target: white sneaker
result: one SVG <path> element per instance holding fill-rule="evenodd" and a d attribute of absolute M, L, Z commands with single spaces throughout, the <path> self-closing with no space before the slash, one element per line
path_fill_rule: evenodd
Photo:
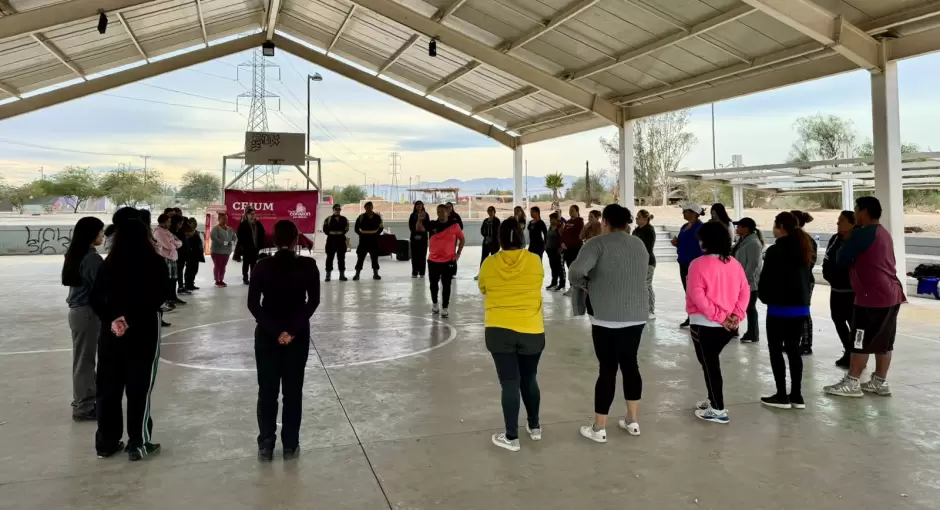
<path fill-rule="evenodd" d="M 706 399 L 697 402 L 696 405 L 696 409 L 701 410 L 706 410 L 710 408 L 710 400 L 706 398 Z"/>
<path fill-rule="evenodd" d="M 449 316 L 449 311 L 447 308 L 443 308 L 441 312 L 441 317 L 444 318 L 448 318 Z"/>
<path fill-rule="evenodd" d="M 526 426 L 526 430 L 529 434 L 532 441 L 540 441 L 542 438 L 542 432 L 541 427 L 535 428 L 534 429 L 530 428 L 528 424 Z"/>
<path fill-rule="evenodd" d="M 594 431 L 593 425 L 588 425 L 580 427 L 580 432 L 582 436 L 593 441 L 600 443 L 607 443 L 607 437 L 606 430 L 604 429 L 598 431 Z"/>
<path fill-rule="evenodd" d="M 650 313 L 648 316 L 648 320 L 653 321 L 651 320 L 656 320 L 657 317 L 656 316 L 654 313 Z"/>
<path fill-rule="evenodd" d="M 630 435 L 635 436 L 639 436 L 641 432 L 640 431 L 640 427 L 636 421 L 632 421 L 628 423 L 625 418 L 621 418 L 618 423 L 621 428 L 627 431 Z"/>
<path fill-rule="evenodd" d="M 694 411 L 696 417 L 703 420 L 721 424 L 729 424 L 729 415 L 727 410 L 716 410 L 710 407 L 707 409 L 698 409 Z"/>
<path fill-rule="evenodd" d="M 852 378 L 847 374 L 839 383 L 824 387 L 824 391 L 828 394 L 846 397 L 863 397 L 864 394 L 861 388 L 858 379 Z"/>
<path fill-rule="evenodd" d="M 440 309 L 438 304 L 433 304 L 432 307 L 431 313 L 436 315 L 440 313 Z"/>
<path fill-rule="evenodd" d="M 512 440 L 508 440 L 505 433 L 499 433 L 492 436 L 492 443 L 497 446 L 501 448 L 505 449 L 509 451 L 516 452 L 520 451 L 520 443 L 518 439 Z"/>
<path fill-rule="evenodd" d="M 572 292 L 572 289 L 569 288 L 568 290 L 563 293 L 563 296 L 571 296 Z"/>
<path fill-rule="evenodd" d="M 860 388 L 863 392 L 876 394 L 880 396 L 891 396 L 891 391 L 890 386 L 886 380 L 872 374 L 871 380 L 860 384 Z"/>

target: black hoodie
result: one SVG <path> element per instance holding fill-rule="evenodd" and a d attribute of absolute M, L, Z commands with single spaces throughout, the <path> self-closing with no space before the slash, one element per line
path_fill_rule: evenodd
<path fill-rule="evenodd" d="M 809 306 L 811 300 L 812 266 L 804 263 L 803 251 L 800 245 L 798 235 L 804 235 L 799 231 L 777 239 L 774 245 L 770 246 L 765 253 L 763 266 L 758 283 L 758 295 L 761 301 L 767 305 L 792 307 L 799 306 Z"/>
<path fill-rule="evenodd" d="M 836 260 L 836 255 L 841 247 L 844 243 L 842 236 L 837 233 L 830 238 L 822 266 L 822 271 L 824 279 L 830 284 L 832 291 L 838 291 L 849 292 L 853 291 L 850 279 L 848 266 L 840 266 Z"/>

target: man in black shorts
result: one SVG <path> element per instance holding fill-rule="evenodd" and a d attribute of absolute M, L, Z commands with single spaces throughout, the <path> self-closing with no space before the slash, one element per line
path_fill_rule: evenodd
<path fill-rule="evenodd" d="M 855 211 L 858 226 L 847 239 L 836 255 L 837 264 L 849 266 L 852 287 L 856 292 L 852 329 L 853 347 L 849 372 L 839 383 L 823 388 L 829 394 L 848 397 L 862 397 L 865 392 L 886 396 L 891 394 L 887 376 L 895 341 L 900 305 L 906 301 L 903 288 L 896 271 L 896 262 L 891 234 L 880 223 L 882 208 L 877 198 L 868 196 L 857 199 Z M 860 378 L 872 353 L 876 358 L 876 366 L 870 381 L 861 384 Z"/>

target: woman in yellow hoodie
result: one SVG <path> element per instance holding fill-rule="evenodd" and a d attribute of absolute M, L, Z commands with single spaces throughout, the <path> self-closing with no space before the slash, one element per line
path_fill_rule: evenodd
<path fill-rule="evenodd" d="M 537 379 L 537 370 L 540 357 L 545 345 L 545 336 L 542 312 L 542 285 L 544 274 L 541 259 L 536 255 L 522 248 L 524 243 L 516 218 L 509 218 L 500 225 L 498 236 L 502 250 L 486 259 L 480 269 L 479 288 L 485 299 L 485 339 L 487 348 L 492 354 L 502 389 L 501 398 L 506 431 L 492 436 L 492 441 L 496 446 L 512 451 L 519 451 L 518 422 L 520 395 L 527 412 L 527 430 L 532 440 L 541 440 L 541 428 L 539 418 L 540 394 Z"/>

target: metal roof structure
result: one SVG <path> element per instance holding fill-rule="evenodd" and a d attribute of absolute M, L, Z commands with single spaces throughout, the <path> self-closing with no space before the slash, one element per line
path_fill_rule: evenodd
<path fill-rule="evenodd" d="M 940 50 L 940 1 L 913 0 L 0 0 L 0 102 L 0 120 L 257 47 L 268 39 L 287 52 L 514 147 L 686 107 L 699 105 L 858 69 L 880 72 L 886 62 Z M 110 19 L 108 30 L 100 35 L 96 28 L 101 11 Z M 428 56 L 431 39 L 437 46 L 437 57 Z"/>
<path fill-rule="evenodd" d="M 733 186 L 771 191 L 781 194 L 793 194 L 817 192 L 842 192 L 847 184 L 856 189 L 875 189 L 873 158 L 852 158 L 847 159 L 816 161 L 801 163 L 789 163 L 739 167 L 729 167 L 701 170 L 676 172 L 670 175 L 676 178 L 694 180 L 705 180 Z M 902 155 L 902 189 L 940 189 L 940 151 Z"/>

